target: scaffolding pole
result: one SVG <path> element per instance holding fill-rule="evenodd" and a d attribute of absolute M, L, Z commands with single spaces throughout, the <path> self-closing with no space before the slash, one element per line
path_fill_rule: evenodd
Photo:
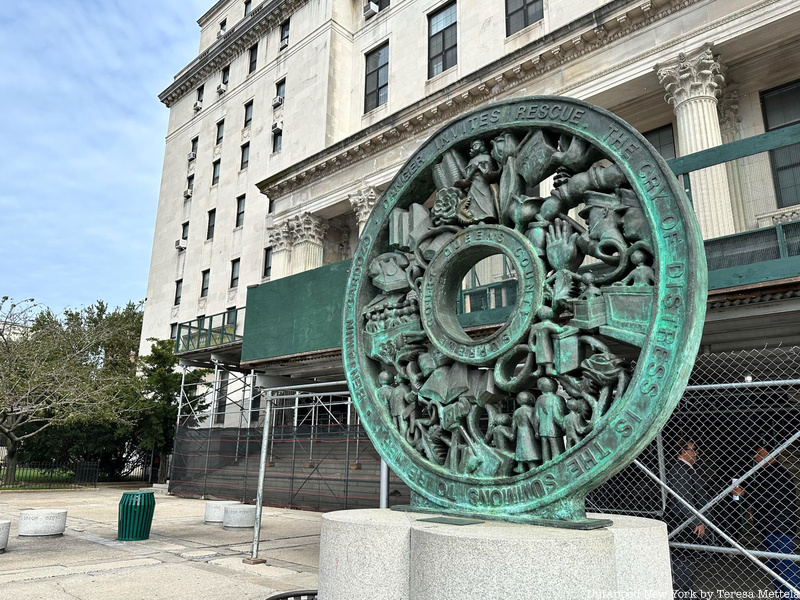
<path fill-rule="evenodd" d="M 260 457 L 259 476 L 256 500 L 256 509 L 254 533 L 251 555 L 249 559 L 242 559 L 245 564 L 262 564 L 267 561 L 258 557 L 260 537 L 263 502 L 264 482 L 266 468 L 267 450 L 267 446 L 270 433 L 270 420 L 272 404 L 272 394 L 268 391 L 266 400 L 265 417 L 262 438 L 262 443 Z"/>

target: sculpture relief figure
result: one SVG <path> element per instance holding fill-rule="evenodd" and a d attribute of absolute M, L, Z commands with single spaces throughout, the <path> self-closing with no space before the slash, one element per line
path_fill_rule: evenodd
<path fill-rule="evenodd" d="M 469 206 L 470 212 L 476 221 L 496 220 L 498 212 L 498 199 L 496 186 L 490 185 L 499 179 L 499 172 L 484 142 L 479 139 L 473 141 L 470 148 L 470 160 L 465 169 L 466 179 L 455 184 L 468 188 L 468 196 L 471 201 Z"/>
<path fill-rule="evenodd" d="M 656 281 L 655 273 L 653 269 L 646 264 L 646 260 L 647 256 L 644 251 L 638 249 L 631 253 L 630 260 L 635 267 L 629 274 L 620 281 L 613 285 L 628 286 L 653 286 Z"/>
<path fill-rule="evenodd" d="M 537 312 L 538 322 L 532 326 L 529 339 L 529 347 L 533 348 L 536 359 L 537 368 L 532 374 L 533 378 L 543 374 L 546 375 L 556 375 L 554 365 L 555 359 L 552 335 L 564 332 L 567 329 L 553 322 L 554 316 L 553 309 L 547 306 L 541 306 Z"/>
<path fill-rule="evenodd" d="M 530 392 L 524 391 L 517 394 L 517 402 L 520 406 L 514 413 L 512 423 L 512 433 L 516 435 L 515 458 L 517 462 L 516 473 L 524 473 L 541 463 L 542 455 L 538 440 L 536 438 L 536 432 L 539 426 L 534 406 L 535 402 L 534 396 Z"/>
<path fill-rule="evenodd" d="M 567 412 L 565 401 L 561 396 L 555 393 L 557 386 L 554 380 L 548 377 L 541 377 L 537 383 L 537 387 L 542 393 L 536 401 L 535 408 L 535 416 L 538 423 L 538 431 L 542 446 L 542 458 L 544 463 L 564 452 L 565 448 L 563 438 L 564 434 L 563 425 L 565 416 Z"/>
<path fill-rule="evenodd" d="M 566 448 L 570 448 L 578 444 L 592 428 L 592 424 L 589 421 L 589 406 L 585 400 L 575 398 L 571 396 L 566 401 L 566 406 L 569 412 L 565 416 L 563 420 L 563 428 L 565 433 L 566 443 Z"/>
<path fill-rule="evenodd" d="M 490 443 L 500 450 L 509 451 L 509 442 L 514 439 L 514 432 L 511 426 L 512 422 L 512 416 L 504 413 L 495 413 L 497 414 L 491 415 L 484 440 L 488 444 Z"/>

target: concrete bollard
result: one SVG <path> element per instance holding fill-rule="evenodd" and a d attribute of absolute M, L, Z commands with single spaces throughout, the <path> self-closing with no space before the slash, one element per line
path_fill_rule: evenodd
<path fill-rule="evenodd" d="M 11 520 L 0 520 L 0 553 L 5 552 L 8 542 L 11 524 Z"/>
<path fill-rule="evenodd" d="M 241 505 L 241 503 L 237 501 L 208 501 L 205 505 L 205 514 L 204 521 L 207 523 L 219 523 L 223 522 L 224 510 L 226 506 L 232 506 Z"/>
<path fill-rule="evenodd" d="M 224 507 L 223 523 L 223 527 L 228 528 L 252 528 L 255 524 L 256 505 L 239 505 L 237 506 L 228 506 Z"/>
<path fill-rule="evenodd" d="M 66 526 L 67 510 L 59 509 L 29 509 L 20 512 L 18 524 L 18 536 L 53 536 L 63 534 Z"/>

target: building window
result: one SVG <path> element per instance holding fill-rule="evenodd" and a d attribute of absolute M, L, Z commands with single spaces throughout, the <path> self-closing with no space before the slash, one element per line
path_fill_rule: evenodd
<path fill-rule="evenodd" d="M 219 145 L 223 141 L 224 133 L 224 119 L 217 123 L 216 128 L 216 144 Z"/>
<path fill-rule="evenodd" d="M 197 88 L 196 95 L 196 99 L 199 103 L 203 101 L 204 93 L 204 86 L 202 85 Z"/>
<path fill-rule="evenodd" d="M 277 132 L 273 134 L 272 145 L 272 152 L 275 153 L 280 151 L 282 147 L 282 132 Z"/>
<path fill-rule="evenodd" d="M 234 325 L 235 327 L 236 321 L 236 315 L 237 317 L 236 307 L 230 307 L 226 309 L 225 316 L 225 325 Z"/>
<path fill-rule="evenodd" d="M 288 20 L 281 24 L 280 29 L 280 48 L 281 50 L 287 47 L 289 43 L 289 35 L 290 21 Z"/>
<path fill-rule="evenodd" d="M 204 270 L 201 274 L 201 288 L 200 297 L 203 298 L 207 297 L 209 288 L 210 280 L 210 270 Z"/>
<path fill-rule="evenodd" d="M 222 69 L 221 79 L 221 83 L 227 85 L 229 82 L 230 70 L 230 66 L 227 66 Z"/>
<path fill-rule="evenodd" d="M 170 326 L 170 335 L 169 339 L 173 340 L 177 338 L 178 328 L 178 323 L 171 323 Z"/>
<path fill-rule="evenodd" d="M 457 4 L 453 3 L 429 16 L 429 59 L 428 78 L 433 77 L 457 64 L 457 35 L 456 28 Z"/>
<path fill-rule="evenodd" d="M 250 144 L 249 142 L 241 145 L 241 158 L 240 169 L 242 170 L 247 168 L 249 163 L 249 158 Z"/>
<path fill-rule="evenodd" d="M 244 15 L 245 17 L 249 15 L 252 9 L 252 0 L 245 0 L 244 5 Z"/>
<path fill-rule="evenodd" d="M 182 240 L 186 240 L 188 239 L 189 229 L 189 221 L 187 221 L 182 224 L 181 234 L 181 238 Z"/>
<path fill-rule="evenodd" d="M 236 258 L 231 263 L 231 267 L 230 288 L 238 287 L 239 281 L 240 259 Z"/>
<path fill-rule="evenodd" d="M 676 157 L 673 127 L 670 123 L 669 125 L 652 130 L 643 134 L 647 141 L 651 143 L 664 159 L 668 160 Z"/>
<path fill-rule="evenodd" d="M 218 184 L 220 175 L 220 160 L 216 160 L 212 165 L 212 185 Z"/>
<path fill-rule="evenodd" d="M 208 210 L 207 233 L 206 240 L 212 240 L 214 236 L 215 223 L 216 209 Z"/>
<path fill-rule="evenodd" d="M 387 43 L 366 55 L 365 103 L 365 113 L 370 111 L 386 103 L 388 98 L 388 61 L 389 47 Z"/>
<path fill-rule="evenodd" d="M 178 306 L 181 302 L 182 292 L 182 279 L 176 281 L 175 286 L 174 302 L 174 306 Z"/>
<path fill-rule="evenodd" d="M 270 199 L 268 199 L 268 214 L 274 214 L 275 207 L 275 203 Z"/>
<path fill-rule="evenodd" d="M 264 251 L 264 263 L 262 275 L 263 278 L 267 278 L 271 277 L 272 261 L 272 249 L 267 247 Z"/>
<path fill-rule="evenodd" d="M 285 78 L 276 83 L 276 97 L 279 97 L 283 99 L 285 98 Z"/>
<path fill-rule="evenodd" d="M 194 175 L 191 175 L 187 177 L 187 189 L 189 190 L 193 190 L 194 186 Z"/>
<path fill-rule="evenodd" d="M 190 151 L 196 155 L 198 149 L 199 141 L 199 137 L 196 137 L 191 140 L 191 149 Z"/>
<path fill-rule="evenodd" d="M 250 127 L 252 122 L 253 110 L 253 101 L 251 100 L 244 105 L 244 128 Z"/>
<path fill-rule="evenodd" d="M 217 383 L 217 394 L 214 420 L 216 424 L 224 424 L 226 407 L 228 398 L 228 381 L 229 375 L 228 371 L 220 370 L 219 375 L 219 380 Z"/>
<path fill-rule="evenodd" d="M 253 73 L 257 68 L 257 59 L 258 45 L 256 42 L 249 50 L 249 67 L 248 74 Z"/>
<path fill-rule="evenodd" d="M 378 10 L 379 12 L 389 7 L 390 5 L 390 0 L 378 0 L 377 2 L 378 6 Z"/>
<path fill-rule="evenodd" d="M 506 15 L 507 37 L 542 19 L 543 17 L 543 0 L 506 0 Z"/>
<path fill-rule="evenodd" d="M 245 210 L 245 200 L 246 196 L 242 195 L 236 199 L 237 206 L 237 210 L 236 214 L 235 227 L 237 228 L 243 226 L 243 222 Z"/>
<path fill-rule="evenodd" d="M 782 208 L 800 204 L 800 142 L 769 151 L 778 208 Z M 800 123 L 800 80 L 762 93 L 761 97 L 766 130 L 771 131 L 795 124 Z"/>
<path fill-rule="evenodd" d="M 224 19 L 219 23 L 219 31 L 221 32 L 225 32 L 226 30 L 227 25 L 227 21 L 228 20 Z"/>

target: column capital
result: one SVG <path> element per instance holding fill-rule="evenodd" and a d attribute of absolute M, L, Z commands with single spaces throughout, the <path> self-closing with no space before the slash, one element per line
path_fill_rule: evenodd
<path fill-rule="evenodd" d="M 279 251 L 288 250 L 292 245 L 294 236 L 288 222 L 284 222 L 284 223 L 267 228 L 266 232 L 268 241 L 268 245 L 272 247 L 274 251 Z"/>
<path fill-rule="evenodd" d="M 290 218 L 287 223 L 294 236 L 295 244 L 306 242 L 322 245 L 326 233 L 329 227 L 327 220 L 308 212 L 306 212 Z"/>
<path fill-rule="evenodd" d="M 703 98 L 708 99 L 715 99 L 719 96 L 721 88 L 724 84 L 724 78 L 719 58 L 712 53 L 712 44 L 707 43 L 700 48 L 687 53 L 680 52 L 676 59 L 656 65 L 659 82 L 665 87 L 666 93 L 665 100 L 676 108 L 688 100 Z"/>
<path fill-rule="evenodd" d="M 378 197 L 377 189 L 372 186 L 366 186 L 356 192 L 349 194 L 348 198 L 353 209 L 356 215 L 358 224 L 360 229 L 365 225 L 374 206 L 377 201 Z"/>

